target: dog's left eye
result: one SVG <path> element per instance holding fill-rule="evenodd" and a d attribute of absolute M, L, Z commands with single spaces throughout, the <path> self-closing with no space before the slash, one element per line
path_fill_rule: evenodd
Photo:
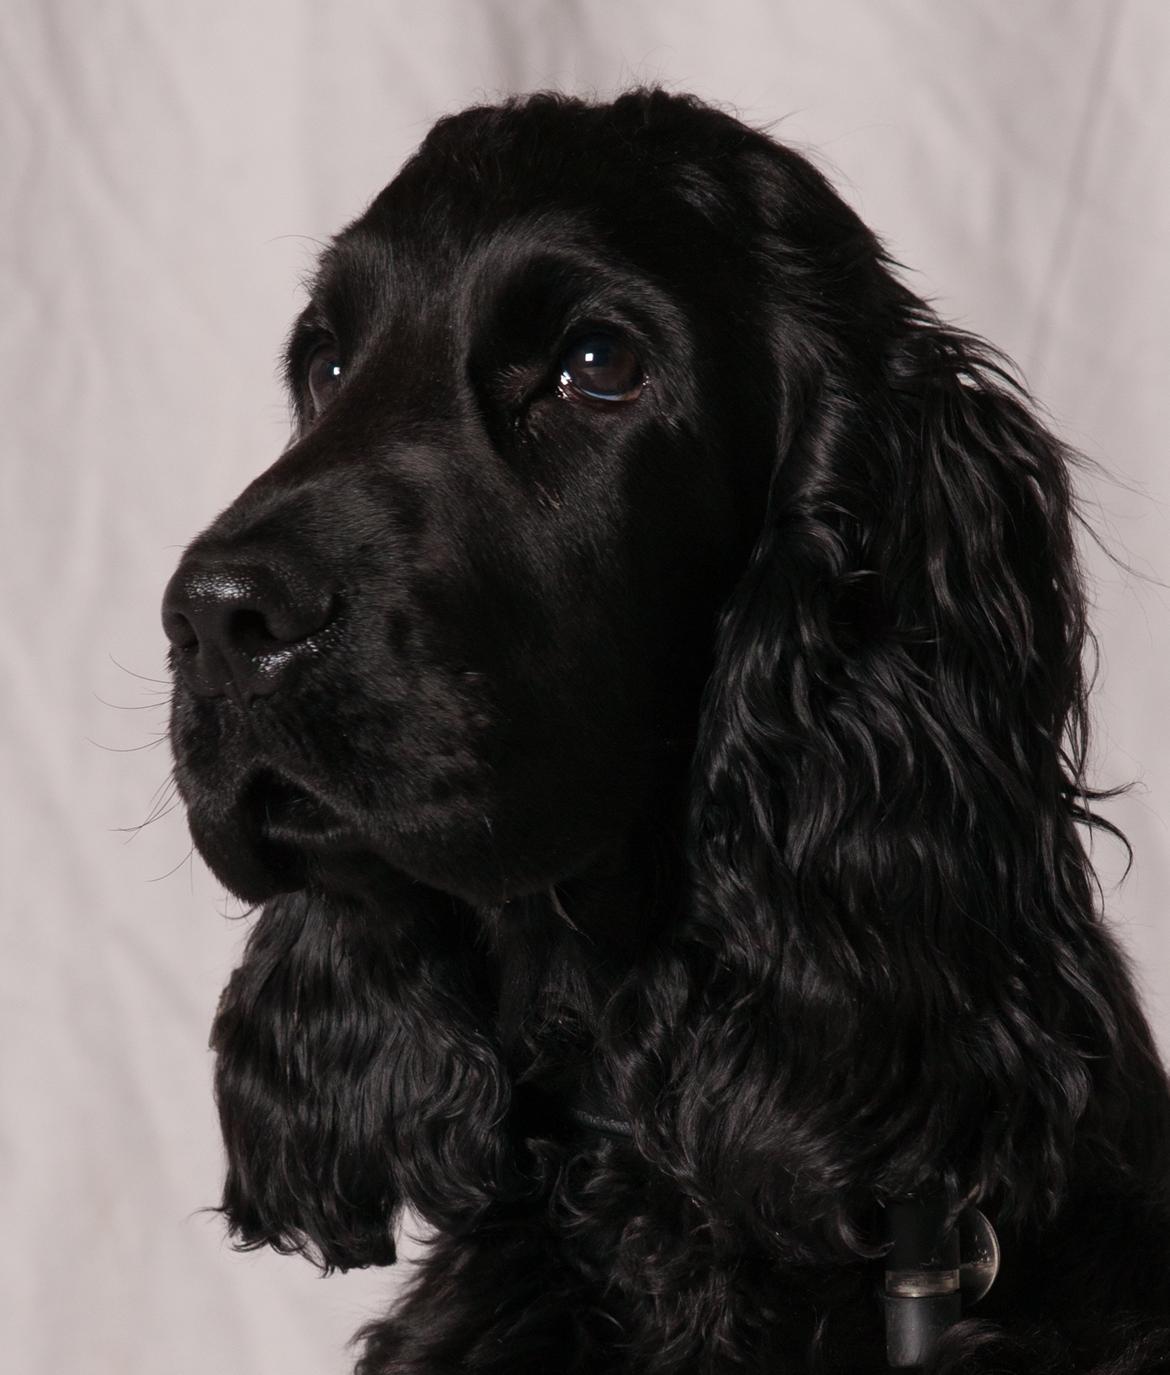
<path fill-rule="evenodd" d="M 319 414 L 333 397 L 340 384 L 342 373 L 342 362 L 339 349 L 335 341 L 320 344 L 310 355 L 306 367 L 306 381 L 315 414 Z"/>
<path fill-rule="evenodd" d="M 562 357 L 559 382 L 562 393 L 608 402 L 621 402 L 636 399 L 646 381 L 642 365 L 631 347 L 616 335 L 596 331 L 580 339 Z"/>

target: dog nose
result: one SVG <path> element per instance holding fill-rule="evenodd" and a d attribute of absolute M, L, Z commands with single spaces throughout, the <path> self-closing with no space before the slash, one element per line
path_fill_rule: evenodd
<path fill-rule="evenodd" d="M 336 594 L 292 569 L 254 561 L 232 562 L 187 555 L 171 579 L 164 594 L 162 613 L 163 628 L 174 649 L 175 670 L 198 696 L 224 696 L 234 689 L 245 702 L 275 693 L 300 661 L 320 647 L 315 638 L 334 620 Z"/>

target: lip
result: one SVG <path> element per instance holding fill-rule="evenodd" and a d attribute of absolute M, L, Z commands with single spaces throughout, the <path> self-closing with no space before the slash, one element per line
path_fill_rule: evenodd
<path fill-rule="evenodd" d="M 240 899 L 255 903 L 323 881 L 336 869 L 342 875 L 355 866 L 355 857 L 367 849 L 353 824 L 315 793 L 288 776 L 265 766 L 250 774 L 227 807 L 216 800 L 216 794 L 202 788 L 187 796 L 189 828 L 196 847 L 222 883 Z"/>
<path fill-rule="evenodd" d="M 337 811 L 315 793 L 294 780 L 266 767 L 253 774 L 243 788 L 239 804 L 247 829 L 264 840 L 280 845 L 298 848 L 328 848 L 353 838 L 353 830 Z"/>

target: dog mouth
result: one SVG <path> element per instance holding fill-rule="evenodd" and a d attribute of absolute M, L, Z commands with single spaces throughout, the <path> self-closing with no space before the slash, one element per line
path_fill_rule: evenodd
<path fill-rule="evenodd" d="M 319 794 L 286 775 L 266 767 L 251 773 L 228 808 L 198 802 L 187 807 L 191 834 L 201 854 L 223 884 L 244 901 L 255 902 L 329 881 L 336 868 L 338 880 L 350 881 L 350 871 L 357 868 L 365 847 L 355 826 Z"/>
<path fill-rule="evenodd" d="M 470 901 L 480 901 L 479 887 L 452 886 L 449 871 L 450 838 L 405 829 L 391 813 L 365 814 L 331 789 L 327 794 L 276 764 L 249 765 L 235 781 L 207 779 L 194 771 L 179 773 L 190 832 L 199 853 L 222 884 L 240 900 L 255 906 L 287 893 L 308 892 L 364 902 L 379 900 L 404 885 L 434 887 Z M 478 831 L 472 838 L 481 848 L 468 847 L 474 857 L 484 848 Z M 444 868 L 437 869 L 436 850 L 442 850 Z"/>
<path fill-rule="evenodd" d="M 332 806 L 299 783 L 269 769 L 261 769 L 251 776 L 241 794 L 239 805 L 246 832 L 263 842 L 280 847 L 327 849 L 352 837 L 352 829 Z"/>

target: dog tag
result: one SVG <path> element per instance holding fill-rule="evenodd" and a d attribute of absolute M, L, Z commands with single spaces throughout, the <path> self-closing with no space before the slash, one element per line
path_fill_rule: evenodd
<path fill-rule="evenodd" d="M 965 1210 L 959 1219 L 960 1253 L 960 1285 L 964 1310 L 978 1303 L 992 1287 L 1000 1269 L 1001 1256 L 998 1238 L 993 1226 L 979 1209 L 972 1207 Z"/>

